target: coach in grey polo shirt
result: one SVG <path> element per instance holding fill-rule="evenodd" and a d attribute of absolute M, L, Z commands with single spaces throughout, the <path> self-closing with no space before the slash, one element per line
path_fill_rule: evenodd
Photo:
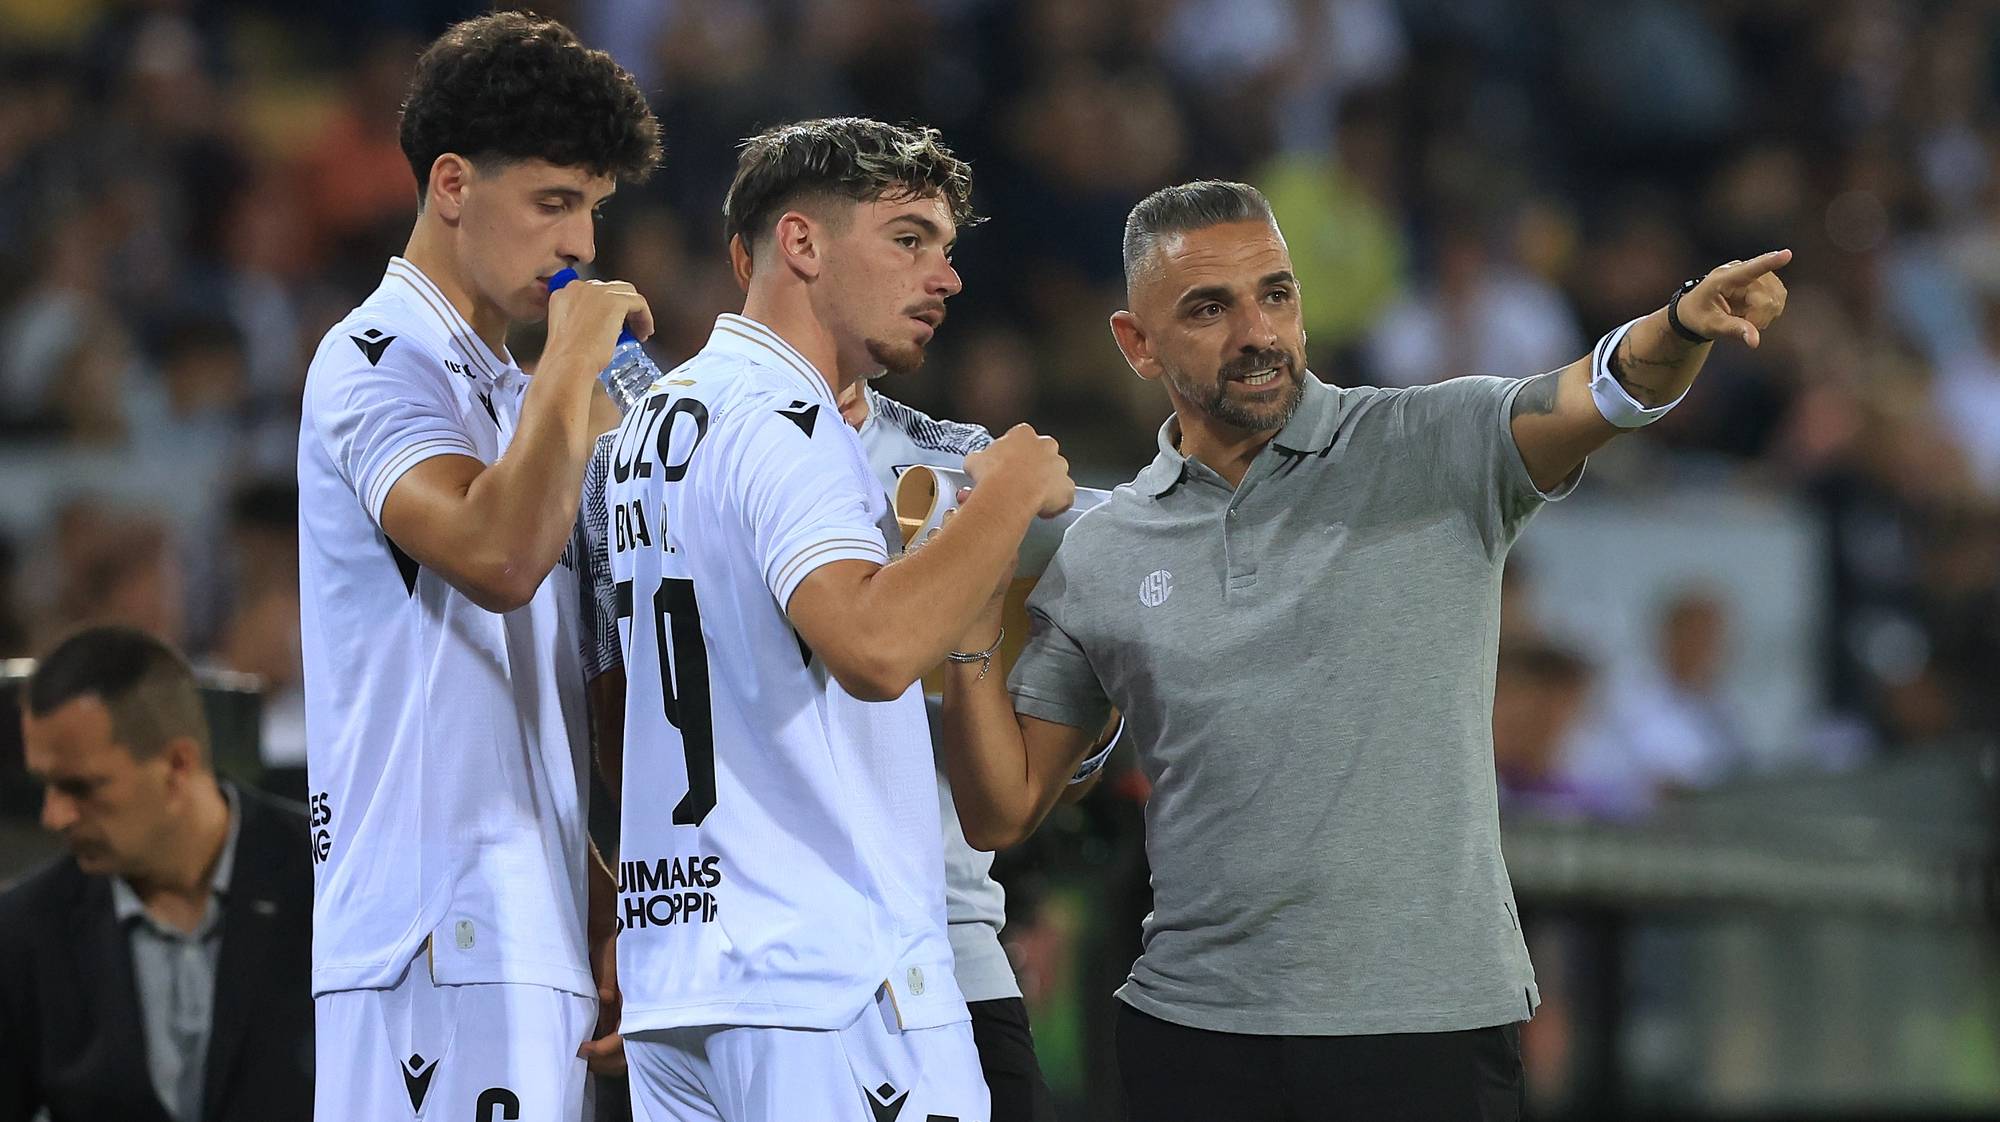
<path fill-rule="evenodd" d="M 1120 996 L 1119 1063 L 1134 1118 L 1515 1118 L 1519 1111 L 1518 1023 L 1538 1000 L 1499 844 L 1491 734 L 1501 571 L 1507 552 L 1537 508 L 1573 487 L 1587 452 L 1672 407 L 1718 335 L 1751 341 L 1782 309 L 1781 253 L 1723 267 L 1679 296 L 1675 320 L 1664 309 L 1618 329 L 1574 365 L 1530 379 L 1467 377 L 1409 390 L 1333 389 L 1306 370 L 1297 286 L 1282 237 L 1261 194 L 1243 184 L 1199 183 L 1161 191 L 1135 207 L 1125 238 L 1130 310 L 1113 317 L 1114 334 L 1136 372 L 1165 383 L 1174 407 L 1154 463 L 1073 526 L 1030 603 L 1035 630 L 1005 692 L 958 664 L 946 682 L 946 757 L 961 817 L 974 844 L 1006 845 L 1035 825 L 1114 704 L 1154 788 L 1145 817 L 1155 899 L 1140 958 Z M 992 639 L 991 620 L 961 646 L 975 652 Z"/>
<path fill-rule="evenodd" d="M 1120 996 L 1137 1009 L 1178 1023 L 1225 1032 L 1327 1035 L 1442 1031 L 1525 1020 L 1537 999 L 1499 848 L 1490 736 L 1501 558 L 1542 500 L 1506 433 L 1507 404 L 1524 383 L 1467 377 L 1418 393 L 1333 389 L 1308 376 L 1296 412 L 1236 485 L 1175 449 L 1176 425 L 1167 421 L 1156 461 L 1073 530 L 1038 588 L 1034 608 L 1049 622 L 1020 661 L 1011 682 L 1018 712 L 1069 727 L 1101 726 L 1115 696 L 1153 788 L 1146 819 L 1156 890 L 1142 955 Z"/>

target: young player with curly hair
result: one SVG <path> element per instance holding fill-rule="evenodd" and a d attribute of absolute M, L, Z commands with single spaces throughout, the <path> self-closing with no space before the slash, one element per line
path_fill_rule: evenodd
<path fill-rule="evenodd" d="M 418 215 L 404 255 L 390 259 L 380 288 L 324 336 L 308 372 L 299 446 L 301 593 L 315 878 L 313 974 L 317 1027 L 316 1116 L 333 1119 L 580 1118 L 586 1093 L 584 1049 L 617 1064 L 615 1042 L 592 1042 L 616 1022 L 609 962 L 614 887 L 585 836 L 584 705 L 574 636 L 575 578 L 550 578 L 566 554 L 591 441 L 592 389 L 622 327 L 650 334 L 650 310 L 629 283 L 581 282 L 550 295 L 550 275 L 593 259 L 595 218 L 620 181 L 642 179 L 659 159 L 659 126 L 629 75 L 555 21 L 502 12 L 452 26 L 420 57 L 403 111 L 400 136 L 417 184 Z M 504 342 L 509 324 L 547 317 L 548 343 L 532 380 L 515 364 Z"/>

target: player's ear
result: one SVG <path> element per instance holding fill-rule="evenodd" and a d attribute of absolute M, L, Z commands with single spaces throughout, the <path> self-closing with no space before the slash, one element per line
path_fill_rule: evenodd
<path fill-rule="evenodd" d="M 461 216 L 466 192 L 474 175 L 474 170 L 469 160 L 455 153 L 447 152 L 438 156 L 431 167 L 426 195 L 426 209 L 433 210 L 447 223 L 456 223 Z"/>
<path fill-rule="evenodd" d="M 1120 310 L 1110 317 L 1111 330 L 1123 356 L 1136 374 L 1145 380 L 1156 380 L 1160 374 L 1160 367 L 1153 355 L 1152 342 L 1135 315 L 1130 310 Z"/>
<path fill-rule="evenodd" d="M 733 273 L 740 290 L 747 291 L 754 273 L 754 263 L 751 251 L 744 235 L 739 233 L 731 236 L 729 244 L 729 252 Z"/>
<path fill-rule="evenodd" d="M 818 276 L 824 264 L 821 230 L 817 223 L 801 211 L 790 210 L 777 219 L 773 241 L 773 253 L 803 279 L 812 279 Z"/>
<path fill-rule="evenodd" d="M 204 752 L 199 742 L 191 736 L 182 735 L 171 738 L 161 748 L 157 756 L 164 764 L 170 785 L 178 789 L 183 788 L 197 776 L 206 771 Z"/>

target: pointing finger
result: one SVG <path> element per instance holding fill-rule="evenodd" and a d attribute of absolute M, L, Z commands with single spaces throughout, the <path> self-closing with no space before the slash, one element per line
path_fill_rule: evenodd
<path fill-rule="evenodd" d="M 1793 252 L 1786 248 L 1766 253 L 1746 261 L 1725 265 L 1717 270 L 1719 280 L 1731 286 L 1746 284 L 1765 274 L 1771 273 L 1789 263 Z"/>

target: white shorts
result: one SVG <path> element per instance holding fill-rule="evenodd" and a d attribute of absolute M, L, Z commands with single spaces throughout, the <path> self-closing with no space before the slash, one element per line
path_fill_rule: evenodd
<path fill-rule="evenodd" d="M 514 1119 L 571 1122 L 586 1118 L 588 1072 L 577 1051 L 595 1029 L 596 999 L 541 986 L 522 984 L 435 985 L 424 954 L 419 956 L 394 988 L 332 992 L 315 998 L 316 1038 L 315 1118 L 321 1122 L 386 1122 L 421 1119 L 437 1122 L 507 1122 Z"/>
<path fill-rule="evenodd" d="M 653 1031 L 625 1038 L 634 1122 L 989 1122 L 989 1097 L 969 1021 L 927 1029 L 899 1030 L 885 999 L 867 1008 L 852 1026 L 836 1031 L 764 1027 L 696 1027 Z"/>

